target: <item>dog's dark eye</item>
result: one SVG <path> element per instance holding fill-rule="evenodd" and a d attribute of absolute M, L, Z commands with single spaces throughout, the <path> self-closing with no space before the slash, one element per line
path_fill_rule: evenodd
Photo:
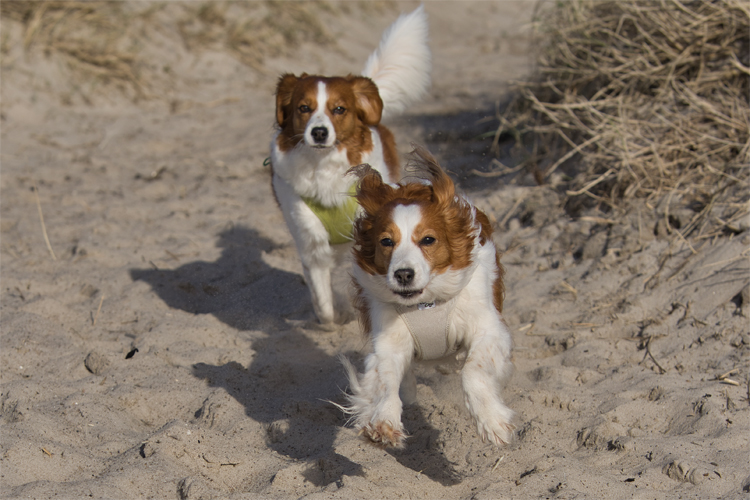
<path fill-rule="evenodd" d="M 420 241 L 420 245 L 423 246 L 429 246 L 435 243 L 436 239 L 435 238 L 430 236 L 426 236 Z"/>
<path fill-rule="evenodd" d="M 384 247 L 393 247 L 394 245 L 394 241 L 389 238 L 383 238 L 382 240 L 381 238 L 380 244 Z"/>
<path fill-rule="evenodd" d="M 345 113 L 347 109 L 341 106 L 338 106 L 332 110 L 332 113 L 335 115 L 341 115 Z"/>
<path fill-rule="evenodd" d="M 311 110 L 309 106 L 305 105 L 302 105 L 298 108 L 301 113 L 309 113 Z"/>

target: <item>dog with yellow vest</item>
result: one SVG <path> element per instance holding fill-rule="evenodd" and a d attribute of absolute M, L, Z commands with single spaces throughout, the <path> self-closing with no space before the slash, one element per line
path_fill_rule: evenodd
<path fill-rule="evenodd" d="M 331 285 L 331 270 L 337 265 L 337 257 L 348 252 L 337 251 L 336 247 L 351 241 L 352 223 L 357 214 L 357 203 L 354 198 L 356 179 L 346 175 L 350 167 L 365 163 L 371 165 L 388 183 L 400 180 L 400 166 L 393 134 L 380 123 L 383 116 L 397 114 L 425 93 L 430 83 L 431 56 L 427 43 L 427 22 L 425 9 L 421 6 L 411 13 L 400 16 L 385 32 L 378 47 L 366 63 L 362 76 L 325 77 L 316 75 L 283 75 L 279 80 L 276 92 L 276 120 L 278 126 L 271 143 L 272 182 L 274 193 L 294 240 L 302 263 L 305 280 L 311 293 L 313 309 L 321 325 L 333 325 L 337 321 L 333 293 Z"/>

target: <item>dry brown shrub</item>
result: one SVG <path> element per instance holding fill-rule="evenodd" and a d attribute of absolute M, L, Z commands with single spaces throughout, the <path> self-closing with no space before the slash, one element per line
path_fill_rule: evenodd
<path fill-rule="evenodd" d="M 538 69 L 533 79 L 518 86 L 518 97 L 510 106 L 495 137 L 507 132 L 522 137 L 526 159 L 538 181 L 544 181 L 559 168 L 572 177 L 567 192 L 568 198 L 587 197 L 611 208 L 632 197 L 645 197 L 649 202 L 668 196 L 678 198 L 696 209 L 696 216 L 682 233 L 686 236 L 700 227 L 716 202 L 730 208 L 721 212 L 727 219 L 747 213 L 750 148 L 750 3 L 743 0 L 696 1 L 660 0 L 599 1 L 584 0 L 561 2 L 538 11 Z"/>

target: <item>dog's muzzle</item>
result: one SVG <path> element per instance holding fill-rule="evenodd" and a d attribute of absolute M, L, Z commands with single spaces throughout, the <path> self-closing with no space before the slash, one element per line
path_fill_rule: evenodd
<path fill-rule="evenodd" d="M 315 127 L 311 130 L 310 134 L 315 145 L 321 147 L 326 147 L 326 141 L 328 140 L 329 132 L 328 128 L 320 126 L 319 127 Z"/>
<path fill-rule="evenodd" d="M 395 293 L 403 298 L 408 299 L 412 298 L 422 293 L 424 290 L 410 290 L 409 288 L 414 281 L 415 273 L 414 269 L 408 268 L 401 268 L 394 271 L 393 275 L 395 280 L 402 290 L 394 290 Z"/>

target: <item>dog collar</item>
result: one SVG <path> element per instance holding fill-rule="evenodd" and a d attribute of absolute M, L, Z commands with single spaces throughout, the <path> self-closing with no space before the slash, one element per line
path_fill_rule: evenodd
<path fill-rule="evenodd" d="M 396 306 L 397 311 L 405 323 L 414 341 L 415 350 L 414 357 L 418 360 L 434 360 L 442 358 L 456 352 L 460 346 L 449 342 L 448 335 L 450 325 L 456 302 L 455 298 L 447 302 L 437 303 L 421 303 L 414 306 Z"/>
<path fill-rule="evenodd" d="M 331 207 L 326 207 L 313 198 L 301 197 L 305 204 L 309 207 L 322 223 L 328 234 L 330 244 L 334 245 L 346 243 L 352 241 L 352 236 L 353 222 L 356 216 L 358 204 L 354 196 L 356 193 L 356 184 L 353 184 L 349 190 L 348 195 L 343 204 Z"/>

